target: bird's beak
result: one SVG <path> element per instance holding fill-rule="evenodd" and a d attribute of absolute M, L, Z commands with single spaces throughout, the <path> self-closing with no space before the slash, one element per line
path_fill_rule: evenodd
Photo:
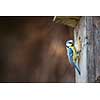
<path fill-rule="evenodd" d="M 69 48 L 67 45 L 66 48 Z"/>

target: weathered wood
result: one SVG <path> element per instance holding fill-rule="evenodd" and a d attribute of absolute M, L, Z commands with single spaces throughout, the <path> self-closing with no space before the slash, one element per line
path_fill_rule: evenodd
<path fill-rule="evenodd" d="M 75 45 L 77 49 L 78 40 L 77 42 L 78 38 L 79 37 L 80 37 L 82 44 L 81 52 L 80 53 L 80 58 L 79 56 L 80 59 L 79 64 L 81 72 L 81 76 L 76 73 L 76 82 L 81 83 L 79 82 L 83 83 L 88 82 L 87 77 L 87 48 L 86 41 L 87 43 L 85 36 L 86 38 L 86 17 L 81 17 L 80 21 L 77 26 L 74 30 L 74 33 Z"/>
<path fill-rule="evenodd" d="M 82 41 L 82 45 L 80 57 L 80 61 L 79 63 L 81 71 L 81 76 L 80 76 L 76 74 L 76 82 L 95 82 L 96 74 L 96 73 L 95 58 L 97 61 L 97 58 L 95 56 L 95 51 L 96 49 L 94 48 L 95 46 L 94 38 L 95 36 L 93 28 L 93 17 L 85 16 L 86 17 L 82 17 L 79 24 L 78 25 L 75 30 L 76 38 L 74 34 L 75 41 L 75 44 L 77 44 L 77 40 L 80 35 Z M 77 29 L 77 33 L 76 32 Z"/>
<path fill-rule="evenodd" d="M 95 73 L 96 75 L 95 71 L 96 73 L 95 68 L 96 70 L 95 66 L 94 57 L 95 59 L 94 46 L 94 38 L 93 25 L 93 17 L 88 17 L 87 15 L 86 20 L 86 30 L 88 42 L 87 51 L 87 64 L 88 78 L 88 82 L 94 82 L 95 80 Z"/>
<path fill-rule="evenodd" d="M 94 47 L 95 51 L 94 49 L 95 56 L 94 57 L 95 61 L 96 73 L 96 79 L 98 79 L 98 75 L 100 78 L 100 17 L 93 17 L 93 21 L 94 25 L 93 24 L 94 37 Z M 99 79 L 99 81 L 100 81 L 100 80 Z"/>

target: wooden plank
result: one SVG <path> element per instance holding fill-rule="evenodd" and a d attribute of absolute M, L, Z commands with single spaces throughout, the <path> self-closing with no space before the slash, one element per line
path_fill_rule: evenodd
<path fill-rule="evenodd" d="M 94 47 L 95 51 L 93 52 L 95 52 L 95 56 L 93 57 L 95 57 L 95 61 L 96 73 L 96 81 L 97 79 L 100 83 L 100 17 L 96 17 L 98 16 L 94 17 L 93 16 L 94 27 L 93 25 L 94 35 Z"/>
<path fill-rule="evenodd" d="M 87 15 L 86 20 L 86 29 L 87 37 L 86 37 L 88 40 L 87 55 L 87 64 L 88 78 L 88 82 L 94 82 L 95 81 L 96 71 L 95 63 L 94 60 L 95 62 L 94 57 L 95 56 L 94 49 L 94 38 L 93 25 L 93 17 L 88 17 Z"/>

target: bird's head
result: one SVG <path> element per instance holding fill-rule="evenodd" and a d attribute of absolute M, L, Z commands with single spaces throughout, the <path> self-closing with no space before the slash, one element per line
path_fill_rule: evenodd
<path fill-rule="evenodd" d="M 67 40 L 66 43 L 66 47 L 68 48 L 73 45 L 73 40 Z"/>

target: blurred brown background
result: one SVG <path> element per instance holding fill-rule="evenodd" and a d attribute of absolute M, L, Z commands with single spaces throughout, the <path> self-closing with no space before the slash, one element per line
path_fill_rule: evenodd
<path fill-rule="evenodd" d="M 73 39 L 72 33 L 72 29 L 69 28 L 69 27 L 59 24 L 53 22 L 53 17 L 0 17 L 0 82 L 74 82 L 74 71 L 72 67 L 69 63 L 67 58 L 65 45 L 65 41 L 68 39 Z"/>

